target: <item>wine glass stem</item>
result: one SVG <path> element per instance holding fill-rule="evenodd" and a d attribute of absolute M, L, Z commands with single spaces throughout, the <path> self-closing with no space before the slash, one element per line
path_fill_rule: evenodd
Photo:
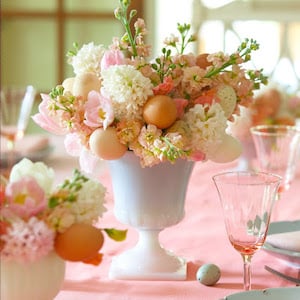
<path fill-rule="evenodd" d="M 244 265 L 243 264 L 244 270 L 244 290 L 251 290 L 251 261 L 252 255 L 248 255 L 242 254 L 243 261 Z"/>

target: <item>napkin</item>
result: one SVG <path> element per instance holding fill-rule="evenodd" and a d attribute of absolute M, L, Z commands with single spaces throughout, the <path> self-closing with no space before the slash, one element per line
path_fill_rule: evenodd
<path fill-rule="evenodd" d="M 281 249 L 287 250 L 300 253 L 300 231 L 294 231 L 290 232 L 280 233 L 269 235 L 266 240 L 268 243 L 274 247 Z"/>
<path fill-rule="evenodd" d="M 25 135 L 22 139 L 17 141 L 16 144 L 16 151 L 20 153 L 21 155 L 25 156 L 42 150 L 49 146 L 49 139 L 47 136 L 40 134 L 32 134 L 28 135 Z M 4 137 L 1 137 L 1 154 L 6 154 L 7 152 L 7 143 Z"/>

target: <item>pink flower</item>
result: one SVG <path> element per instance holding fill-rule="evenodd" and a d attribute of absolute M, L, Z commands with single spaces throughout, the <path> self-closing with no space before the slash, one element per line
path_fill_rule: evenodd
<path fill-rule="evenodd" d="M 188 104 L 188 100 L 183 98 L 175 98 L 174 101 L 176 105 L 177 111 L 177 118 L 181 119 L 183 117 L 185 110 L 185 108 Z"/>
<path fill-rule="evenodd" d="M 55 232 L 46 225 L 44 221 L 40 220 L 35 217 L 31 217 L 27 222 L 20 220 L 11 224 L 11 226 L 7 227 L 5 234 L 1 235 L 0 241 L 4 242 L 4 246 L 1 250 L 1 259 L 4 259 L 8 261 L 15 261 L 23 263 L 28 261 L 31 262 L 36 261 L 46 255 L 53 250 L 55 236 Z"/>
<path fill-rule="evenodd" d="M 81 151 L 83 147 L 83 145 L 81 144 L 79 135 L 76 133 L 70 133 L 68 134 L 67 134 L 64 140 L 64 145 L 67 153 L 72 156 L 79 156 Z"/>
<path fill-rule="evenodd" d="M 169 77 L 165 77 L 163 83 L 161 83 L 158 85 L 153 89 L 154 95 L 165 95 L 169 93 L 174 87 L 174 83 L 171 76 L 167 76 Z"/>
<path fill-rule="evenodd" d="M 207 91 L 200 96 L 195 99 L 194 102 L 196 104 L 200 104 L 204 105 L 207 104 L 212 105 L 214 101 L 215 102 L 219 102 L 220 101 L 216 96 L 216 91 L 213 89 Z"/>
<path fill-rule="evenodd" d="M 190 158 L 194 161 L 203 161 L 207 158 L 206 157 L 205 153 L 204 153 L 200 151 L 195 151 L 191 154 Z"/>
<path fill-rule="evenodd" d="M 83 148 L 80 154 L 79 161 L 80 167 L 84 172 L 88 173 L 95 174 L 98 170 L 97 166 L 99 166 L 99 157 L 98 157 L 93 154 L 88 150 L 85 148 Z"/>
<path fill-rule="evenodd" d="M 51 99 L 49 95 L 45 94 L 41 94 L 42 100 L 42 101 L 39 106 L 39 113 L 35 114 L 32 118 L 39 126 L 48 131 L 54 134 L 61 135 L 62 135 L 66 134 L 67 130 L 64 128 L 60 126 L 60 120 L 59 116 L 54 115 L 49 109 L 49 105 L 51 101 Z"/>
<path fill-rule="evenodd" d="M 76 133 L 72 133 L 67 135 L 64 141 L 65 148 L 68 154 L 72 156 L 76 156 L 79 157 L 79 161 L 80 167 L 84 172 L 91 173 L 95 172 L 96 167 L 99 160 L 99 158 L 92 154 L 88 149 L 84 147 L 80 141 L 80 137 Z"/>
<path fill-rule="evenodd" d="M 23 218 L 28 218 L 36 215 L 44 209 L 47 205 L 47 201 L 46 196 L 44 191 L 33 177 L 22 177 L 19 181 L 13 182 L 8 184 L 6 188 L 6 195 L 7 203 L 9 204 L 10 210 L 20 217 Z"/>
<path fill-rule="evenodd" d="M 88 99 L 85 105 L 85 119 L 84 123 L 89 126 L 97 128 L 98 127 L 103 126 L 105 130 L 113 121 L 114 119 L 113 109 L 110 100 L 99 93 L 95 91 L 91 91 L 88 95 Z"/>
<path fill-rule="evenodd" d="M 124 64 L 124 60 L 125 58 L 123 53 L 119 50 L 108 50 L 110 51 L 106 51 L 103 56 L 101 62 L 101 70 L 104 70 L 108 68 L 113 65 L 119 65 Z"/>

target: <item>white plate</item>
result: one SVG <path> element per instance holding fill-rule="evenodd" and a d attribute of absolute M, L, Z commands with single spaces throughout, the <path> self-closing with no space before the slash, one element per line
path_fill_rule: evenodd
<path fill-rule="evenodd" d="M 300 287 L 295 287 L 291 288 L 273 288 L 262 290 L 255 290 L 237 293 L 227 296 L 221 300 L 253 300 L 251 299 L 260 300 L 299 300 L 300 298 Z"/>
<path fill-rule="evenodd" d="M 278 248 L 273 246 L 267 242 L 265 242 L 264 246 L 261 248 L 266 251 L 270 254 L 278 258 L 288 264 L 294 267 L 300 268 L 300 252 L 296 252 L 284 249 Z M 295 231 L 300 231 L 300 220 L 296 220 L 298 221 L 289 221 L 273 222 L 271 223 L 269 228 L 268 235 L 272 235 L 273 234 L 290 232 Z"/>

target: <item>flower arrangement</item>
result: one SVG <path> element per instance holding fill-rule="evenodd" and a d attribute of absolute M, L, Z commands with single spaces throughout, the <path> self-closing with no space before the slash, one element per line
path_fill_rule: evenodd
<path fill-rule="evenodd" d="M 254 100 L 253 104 L 250 108 L 252 111 L 252 124 L 255 125 L 267 124 L 282 125 L 295 125 L 295 119 L 300 109 L 300 98 L 295 95 L 290 95 L 282 91 L 278 88 L 273 87 L 266 90 L 258 95 Z"/>
<path fill-rule="evenodd" d="M 296 125 L 296 120 L 300 115 L 300 98 L 297 94 L 289 94 L 276 87 L 271 87 L 266 89 L 254 97 L 253 102 L 248 107 L 240 108 L 240 115 L 233 115 L 233 121 L 229 123 L 228 131 L 240 140 L 249 140 L 249 133 L 250 127 L 258 125 L 287 125 L 292 126 Z"/>
<path fill-rule="evenodd" d="M 238 157 L 241 152 L 240 142 L 226 133 L 227 123 L 234 113 L 238 113 L 240 106 L 247 106 L 252 102 L 254 90 L 259 89 L 261 83 L 266 84 L 267 80 L 260 70 L 247 70 L 242 66 L 251 59 L 251 52 L 259 49 L 259 45 L 255 40 L 247 39 L 238 47 L 237 51 L 229 55 L 222 52 L 208 54 L 204 53 L 197 55 L 185 52 L 188 44 L 195 41 L 195 36 L 190 33 L 190 24 L 178 25 L 178 36 L 173 35 L 165 40 L 165 45 L 159 57 L 150 59 L 150 46 L 144 42 L 147 31 L 144 20 L 139 18 L 135 21 L 133 32 L 130 25 L 137 12 L 129 9 L 130 0 L 120 0 L 114 14 L 126 30 L 123 38 L 115 38 L 107 50 L 103 45 L 85 44 L 80 48 L 74 43 L 74 50 L 68 52 L 68 62 L 72 65 L 75 76 L 66 79 L 48 94 L 42 94 L 42 101 L 39 107 L 39 113 L 33 116 L 34 121 L 43 128 L 55 134 L 66 135 L 65 144 L 68 153 L 80 157 L 81 168 L 90 173 L 98 158 L 106 160 L 117 159 L 123 156 L 126 151 L 132 151 L 140 160 L 142 167 L 149 167 L 167 160 L 172 163 L 179 159 L 185 159 L 197 161 L 210 160 L 217 162 L 228 162 Z"/>
<path fill-rule="evenodd" d="M 61 258 L 71 261 L 81 261 L 86 263 L 97 264 L 101 263 L 102 255 L 99 251 L 102 247 L 104 240 L 103 232 L 107 233 L 109 237 L 117 241 L 123 240 L 127 232 L 110 228 L 98 229 L 96 223 L 106 210 L 104 203 L 106 190 L 101 183 L 90 179 L 75 170 L 72 178 L 66 180 L 60 185 L 53 189 L 55 174 L 53 170 L 41 162 L 34 163 L 25 158 L 13 166 L 8 182 L 3 176 L 1 180 L 0 201 L 1 206 L 0 215 L 0 229 L 1 233 L 0 242 L 1 259 L 9 261 L 14 260 L 22 263 L 35 261 L 53 251 L 57 253 Z"/>

